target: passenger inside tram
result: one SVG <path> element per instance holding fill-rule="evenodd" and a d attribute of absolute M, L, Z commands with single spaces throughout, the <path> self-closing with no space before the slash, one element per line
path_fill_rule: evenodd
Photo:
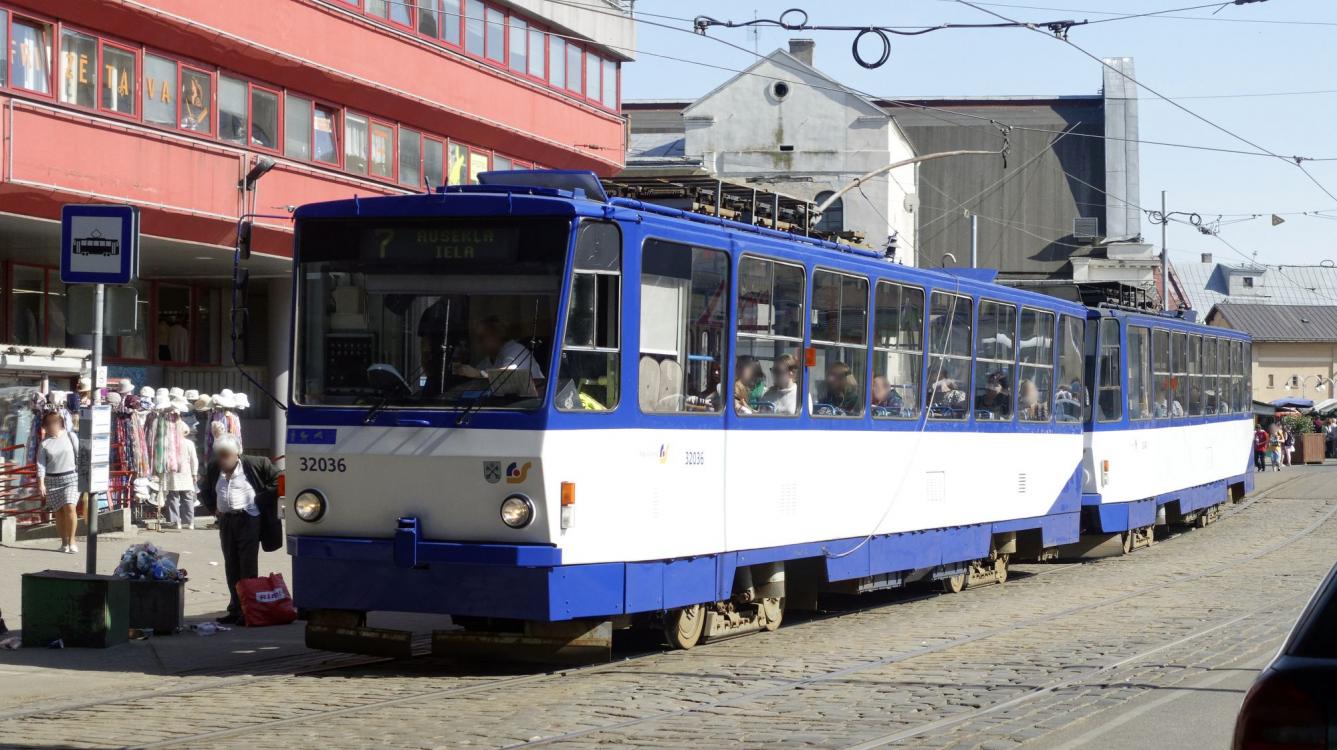
<path fill-rule="evenodd" d="M 937 378 L 930 389 L 929 406 L 934 413 L 943 413 L 958 414 L 966 411 L 968 401 L 966 392 L 962 384 L 955 376 L 955 366 L 951 360 L 939 360 L 941 365 Z"/>
<path fill-rule="evenodd" d="M 1026 378 L 1018 382 L 1018 414 L 1023 421 L 1045 421 L 1049 419 L 1048 406 L 1041 398 L 1040 392 L 1034 381 Z"/>
<path fill-rule="evenodd" d="M 758 412 L 781 415 L 792 415 L 797 413 L 797 403 L 799 362 L 795 356 L 787 352 L 776 357 L 771 368 L 772 383 L 760 396 Z"/>
<path fill-rule="evenodd" d="M 734 386 L 734 405 L 736 413 L 746 415 L 755 413 L 758 409 L 760 399 L 765 390 L 765 376 L 761 363 L 756 357 L 749 355 L 742 355 L 737 358 L 735 371 L 736 375 Z"/>
<path fill-rule="evenodd" d="M 899 415 L 902 405 L 902 399 L 900 395 L 891 385 L 888 379 L 884 376 L 879 375 L 874 377 L 871 383 L 870 404 L 874 409 L 880 409 L 888 411 L 892 415 Z"/>
<path fill-rule="evenodd" d="M 834 407 L 847 416 L 861 413 L 859 401 L 859 385 L 849 365 L 840 361 L 834 361 L 827 365 L 820 403 Z"/>
<path fill-rule="evenodd" d="M 977 413 L 986 413 L 993 419 L 1009 419 L 1011 408 L 1011 392 L 1006 373 L 998 370 L 988 375 L 985 389 L 978 397 L 975 406 Z"/>

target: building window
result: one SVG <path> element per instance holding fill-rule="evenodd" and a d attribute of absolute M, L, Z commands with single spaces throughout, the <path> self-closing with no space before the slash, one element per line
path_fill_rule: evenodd
<path fill-rule="evenodd" d="M 545 74 L 545 34 L 531 27 L 528 36 L 529 51 L 528 56 L 528 67 L 527 71 L 532 77 L 543 78 Z"/>
<path fill-rule="evenodd" d="M 492 171 L 510 171 L 514 169 L 513 162 L 510 158 L 502 156 L 498 154 L 493 155 Z"/>
<path fill-rule="evenodd" d="M 212 74 L 182 66 L 181 71 L 180 115 L 179 126 L 183 129 L 208 134 L 212 134 Z"/>
<path fill-rule="evenodd" d="M 386 18 L 388 14 L 388 4 L 389 0 L 366 0 L 366 10 L 368 14 L 382 18 Z"/>
<path fill-rule="evenodd" d="M 1275 388 L 1274 374 L 1267 374 L 1267 388 Z"/>
<path fill-rule="evenodd" d="M 602 62 L 601 58 L 591 52 L 586 52 L 585 71 L 586 80 L 585 91 L 588 98 L 595 101 L 600 100 L 602 88 L 601 84 Z"/>
<path fill-rule="evenodd" d="M 220 75 L 218 95 L 219 123 L 219 137 L 223 140 L 242 145 L 246 143 L 247 99 L 247 84 L 243 81 Z"/>
<path fill-rule="evenodd" d="M 367 119 L 363 116 L 346 113 L 345 118 L 345 168 L 350 172 L 363 175 L 367 174 L 368 164 L 368 146 L 369 132 Z"/>
<path fill-rule="evenodd" d="M 279 120 L 279 96 L 277 92 L 265 89 L 252 85 L 250 100 L 250 133 L 251 145 L 262 149 L 277 150 L 278 146 Z"/>
<path fill-rule="evenodd" d="M 426 186 L 430 191 L 444 184 L 443 167 L 444 147 L 442 141 L 424 138 L 423 143 L 423 173 Z"/>
<path fill-rule="evenodd" d="M 453 185 L 465 184 L 467 180 L 468 160 L 468 149 L 463 145 L 456 143 L 449 143 L 448 184 Z"/>
<path fill-rule="evenodd" d="M 556 36 L 549 36 L 548 41 L 549 52 L 548 57 L 548 64 L 549 81 L 555 88 L 565 88 L 566 52 L 566 44 L 565 40 Z"/>
<path fill-rule="evenodd" d="M 59 97 L 62 102 L 91 108 L 95 106 L 96 100 L 98 66 L 97 61 L 97 41 L 94 37 L 63 29 L 61 37 L 61 60 Z"/>
<path fill-rule="evenodd" d="M 51 94 L 52 36 L 52 27 L 47 24 L 17 18 L 13 20 L 10 59 L 10 84 L 38 93 Z"/>
<path fill-rule="evenodd" d="M 566 47 L 566 85 L 569 90 L 578 93 L 582 92 L 582 65 L 583 57 L 581 49 L 569 43 Z"/>
<path fill-rule="evenodd" d="M 416 131 L 401 127 L 398 136 L 398 176 L 400 184 L 415 190 L 420 190 L 422 186 L 421 173 L 421 135 Z"/>
<path fill-rule="evenodd" d="M 505 55 L 506 47 L 505 26 L 506 16 L 504 12 L 492 7 L 486 7 L 486 14 L 487 25 L 486 34 L 486 58 L 503 64 L 507 61 Z"/>
<path fill-rule="evenodd" d="M 157 297 L 155 335 L 156 349 L 155 358 L 159 362 L 186 363 L 190 361 L 190 348 L 191 340 L 190 327 L 191 287 L 165 284 L 156 284 Z"/>
<path fill-rule="evenodd" d="M 311 156 L 311 142 L 312 104 L 309 100 L 289 94 L 285 95 L 284 125 L 284 153 L 289 157 L 302 160 L 309 160 Z"/>
<path fill-rule="evenodd" d="M 389 19 L 395 23 L 412 28 L 413 22 L 413 4 L 414 0 L 386 0 L 390 8 Z"/>
<path fill-rule="evenodd" d="M 11 281 L 9 319 L 12 327 L 11 341 L 22 346 L 40 346 L 45 344 L 46 316 L 45 293 L 45 272 L 42 268 L 15 265 L 11 267 Z"/>
<path fill-rule="evenodd" d="M 1246 288 L 1254 288 L 1254 277 L 1243 277 L 1243 286 Z"/>
<path fill-rule="evenodd" d="M 8 50 L 9 15 L 7 11 L 0 10 L 0 50 Z M 0 87 L 8 84 L 8 58 L 0 64 Z"/>
<path fill-rule="evenodd" d="M 143 66 L 143 92 L 144 104 L 143 108 L 145 121 L 155 124 L 176 127 L 177 115 L 174 94 L 177 88 L 177 65 L 175 61 L 153 55 L 145 55 Z"/>
<path fill-rule="evenodd" d="M 136 53 L 110 45 L 104 42 L 102 46 L 102 64 L 101 107 L 105 110 L 128 116 L 136 115 L 135 94 Z"/>
<path fill-rule="evenodd" d="M 433 38 L 440 37 L 440 20 L 435 6 L 438 0 L 419 0 L 418 9 L 418 29 L 420 33 Z"/>
<path fill-rule="evenodd" d="M 602 90 L 601 101 L 604 106 L 612 110 L 617 110 L 618 76 L 619 65 L 613 60 L 604 60 L 603 64 Z"/>
<path fill-rule="evenodd" d="M 313 157 L 316 161 L 331 164 L 338 164 L 337 112 L 335 108 L 317 105 L 314 111 L 314 122 L 313 126 L 314 138 L 313 146 L 314 150 Z"/>
<path fill-rule="evenodd" d="M 373 122 L 370 128 L 370 171 L 373 176 L 389 179 L 394 177 L 394 128 L 390 125 Z"/>
<path fill-rule="evenodd" d="M 442 39 L 449 44 L 459 47 L 461 40 L 461 29 L 462 23 L 461 0 L 441 0 L 442 8 L 440 22 Z"/>
<path fill-rule="evenodd" d="M 465 31 L 465 48 L 468 53 L 481 57 L 484 53 L 485 25 L 484 17 L 485 13 L 485 7 L 482 0 L 466 0 Z"/>
<path fill-rule="evenodd" d="M 837 234 L 844 230 L 843 213 L 843 197 L 833 202 L 821 216 L 817 222 L 812 226 L 812 230 L 826 233 Z M 831 197 L 835 193 L 831 191 L 823 191 L 818 193 L 814 200 L 815 204 L 819 205 Z"/>
<path fill-rule="evenodd" d="M 490 158 L 487 152 L 471 149 L 469 163 L 469 184 L 478 184 L 478 178 L 479 174 L 488 171 L 490 166 Z"/>
<path fill-rule="evenodd" d="M 518 72 L 526 72 L 528 68 L 527 56 L 529 51 L 528 36 L 528 23 L 518 18 L 512 16 L 509 20 L 509 67 Z"/>

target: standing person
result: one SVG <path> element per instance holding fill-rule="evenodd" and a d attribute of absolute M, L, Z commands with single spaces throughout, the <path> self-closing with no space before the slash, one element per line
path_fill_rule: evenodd
<path fill-rule="evenodd" d="M 214 456 L 207 466 L 200 496 L 202 504 L 214 512 L 219 529 L 230 599 L 226 615 L 217 619 L 220 624 L 245 624 L 236 590 L 237 581 L 258 576 L 258 557 L 263 537 L 270 536 L 266 532 L 278 528 L 281 542 L 277 505 L 278 471 L 268 459 L 263 457 L 243 456 L 240 442 L 232 435 L 224 433 L 215 438 L 213 445 Z M 277 549 L 278 545 L 265 544 L 266 549 Z"/>
<path fill-rule="evenodd" d="M 167 472 L 162 476 L 163 490 L 166 496 L 166 504 L 169 522 L 174 523 L 177 529 L 188 528 L 194 530 L 194 506 L 196 502 L 196 491 L 199 468 L 198 456 L 195 444 L 191 438 L 191 428 L 185 421 L 177 421 L 174 427 L 180 431 L 181 439 L 176 443 L 177 457 L 176 468 Z"/>
<path fill-rule="evenodd" d="M 42 418 L 43 438 L 36 455 L 38 493 L 54 516 L 55 523 L 61 542 L 59 551 L 65 553 L 78 553 L 78 548 L 73 539 L 77 528 L 77 513 L 76 506 L 80 497 L 77 467 L 78 448 L 77 439 L 74 434 L 66 430 L 62 414 L 57 411 L 47 411 Z"/>
<path fill-rule="evenodd" d="M 1329 417 L 1326 421 L 1324 428 L 1325 439 L 1326 457 L 1331 458 L 1337 458 L 1337 418 Z"/>
<path fill-rule="evenodd" d="M 1254 462 L 1256 471 L 1265 471 L 1266 467 L 1266 458 L 1268 450 L 1269 438 L 1267 431 L 1262 426 L 1260 421 L 1256 426 L 1256 431 L 1254 437 Z"/>
<path fill-rule="evenodd" d="M 1275 423 L 1270 430 L 1269 439 L 1270 458 L 1272 468 L 1277 471 L 1281 471 L 1281 460 L 1284 449 L 1284 440 L 1282 428 L 1279 423 Z"/>
<path fill-rule="evenodd" d="M 1292 456 L 1294 449 L 1295 440 L 1294 433 L 1288 426 L 1283 425 L 1282 429 L 1283 433 L 1284 462 L 1286 466 L 1292 466 Z"/>

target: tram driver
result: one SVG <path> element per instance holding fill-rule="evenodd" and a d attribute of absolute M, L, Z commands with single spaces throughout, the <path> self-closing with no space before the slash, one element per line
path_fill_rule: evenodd
<path fill-rule="evenodd" d="M 520 342 L 506 336 L 501 320 L 495 316 L 488 316 L 474 326 L 474 338 L 477 350 L 482 355 L 473 365 L 457 363 L 452 366 L 453 374 L 469 378 L 484 378 L 496 384 L 502 382 L 502 378 L 510 378 L 512 372 L 527 373 L 536 391 L 541 391 L 544 374 L 532 351 Z"/>

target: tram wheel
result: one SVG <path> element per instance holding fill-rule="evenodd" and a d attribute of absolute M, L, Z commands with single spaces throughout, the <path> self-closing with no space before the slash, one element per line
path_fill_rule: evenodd
<path fill-rule="evenodd" d="M 944 578 L 940 581 L 943 593 L 960 593 L 966 586 L 966 573 Z"/>
<path fill-rule="evenodd" d="M 672 610 L 665 614 L 664 632 L 670 646 L 679 649 L 690 649 L 699 643 L 704 629 L 705 613 L 701 603 Z"/>
<path fill-rule="evenodd" d="M 1133 532 L 1131 529 L 1121 534 L 1122 542 L 1122 551 L 1124 555 L 1131 554 L 1133 547 Z"/>

